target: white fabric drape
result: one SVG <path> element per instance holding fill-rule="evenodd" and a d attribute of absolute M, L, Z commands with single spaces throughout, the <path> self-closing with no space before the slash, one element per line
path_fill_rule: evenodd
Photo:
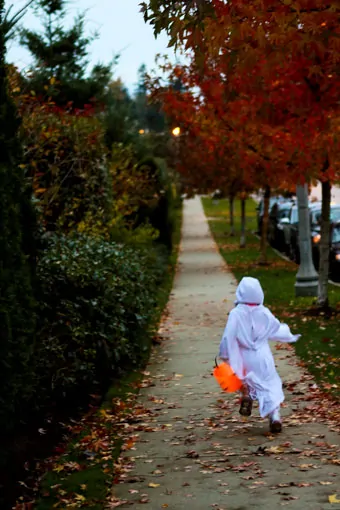
<path fill-rule="evenodd" d="M 221 340 L 219 356 L 223 359 L 227 359 L 237 376 L 248 385 L 251 398 L 259 402 L 260 416 L 265 417 L 281 405 L 284 399 L 281 380 L 276 370 L 273 356 L 268 341 L 271 340 L 283 342 L 296 342 L 301 335 L 293 335 L 286 324 L 281 324 L 263 304 L 264 296 L 260 283 L 256 278 L 244 277 L 238 286 L 236 294 L 237 299 L 235 308 L 231 311 Z"/>

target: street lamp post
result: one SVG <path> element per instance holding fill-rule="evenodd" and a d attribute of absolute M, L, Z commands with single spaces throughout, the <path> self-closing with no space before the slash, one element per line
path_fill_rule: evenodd
<path fill-rule="evenodd" d="M 298 185 L 296 191 L 298 202 L 298 210 L 299 224 L 298 222 L 299 236 L 300 262 L 299 270 L 296 276 L 295 291 L 296 297 L 317 296 L 318 294 L 318 275 L 314 267 L 312 257 L 311 242 L 310 223 L 308 203 L 308 187 L 306 183 L 305 185 Z"/>

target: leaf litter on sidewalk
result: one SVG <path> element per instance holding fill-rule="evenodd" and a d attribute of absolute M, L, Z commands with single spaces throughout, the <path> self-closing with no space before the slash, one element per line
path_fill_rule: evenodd
<path fill-rule="evenodd" d="M 256 418 L 244 421 L 237 415 L 236 398 L 219 398 L 209 405 L 215 411 L 210 417 L 200 418 L 181 417 L 183 430 L 191 435 L 177 434 L 177 440 L 168 441 L 173 447 L 207 442 L 207 450 L 188 449 L 184 456 L 194 464 L 185 466 L 185 472 L 189 473 L 197 466 L 201 476 L 220 476 L 229 471 L 240 477 L 240 483 L 249 482 L 242 487 L 252 492 L 268 486 L 266 479 L 270 477 L 270 472 L 261 465 L 261 457 L 270 457 L 273 462 L 284 462 L 291 475 L 292 480 L 268 487 L 280 498 L 282 506 L 300 499 L 296 493 L 291 494 L 290 490 L 314 490 L 316 485 L 326 488 L 333 485 L 340 472 L 331 470 L 339 468 L 339 444 L 331 444 L 325 440 L 325 434 L 315 434 L 308 432 L 302 442 L 299 434 L 295 445 L 293 434 L 287 442 L 284 434 L 276 437 L 265 433 L 265 429 L 260 437 L 251 437 L 252 430 L 259 425 Z M 287 429 L 299 430 L 305 425 L 316 423 L 328 427 L 331 432 L 340 433 L 340 413 L 335 401 L 316 386 L 311 376 L 302 371 L 300 379 L 289 383 L 286 390 L 289 394 L 290 413 L 284 420 L 284 424 Z M 161 397 L 158 390 L 157 396 L 149 395 L 147 401 L 150 408 L 143 413 L 144 420 L 142 426 L 136 429 L 138 433 L 149 432 L 157 433 L 168 429 L 162 420 L 168 408 L 181 408 L 180 404 Z M 120 462 L 123 467 L 115 480 L 115 484 L 125 484 L 129 474 L 134 471 L 138 457 L 126 456 L 122 454 Z M 233 446 L 232 438 L 247 435 L 251 446 L 252 439 L 266 444 L 242 451 L 238 450 L 238 445 Z M 329 466 L 329 480 L 311 481 L 298 476 L 322 469 L 325 465 Z M 156 484 L 146 478 L 141 484 L 150 487 L 155 487 L 162 490 L 162 484 Z M 224 441 L 213 441 L 216 432 L 225 432 Z M 203 436 L 199 439 L 193 431 L 203 429 Z M 230 496 L 232 490 L 224 489 L 224 497 Z M 169 380 L 173 382 L 177 380 L 176 375 Z M 135 427 L 130 433 L 136 433 Z M 211 456 L 208 461 L 204 456 Z M 132 505 L 136 500 L 129 500 Z M 138 434 L 137 443 L 141 436 Z"/>

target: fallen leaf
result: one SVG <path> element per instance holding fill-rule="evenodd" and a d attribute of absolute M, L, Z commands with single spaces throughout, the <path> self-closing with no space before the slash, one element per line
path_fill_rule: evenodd
<path fill-rule="evenodd" d="M 75 494 L 75 497 L 76 501 L 81 502 L 81 503 L 86 502 L 86 500 L 85 496 L 79 494 Z"/>
<path fill-rule="evenodd" d="M 108 502 L 107 508 L 110 509 L 116 508 L 123 505 L 127 503 L 127 500 L 118 500 L 114 499 L 114 500 Z"/>
<path fill-rule="evenodd" d="M 337 494 L 333 494 L 335 495 L 330 495 L 329 498 L 329 503 L 333 504 L 334 503 L 340 503 L 340 499 L 337 498 Z"/>
<path fill-rule="evenodd" d="M 267 448 L 266 451 L 267 452 L 276 454 L 283 453 L 284 453 L 284 449 L 278 446 L 272 446 L 274 447 Z"/>
<path fill-rule="evenodd" d="M 148 486 L 151 488 L 156 488 L 160 486 L 160 484 L 151 483 L 150 482 Z"/>
<path fill-rule="evenodd" d="M 63 465 L 58 465 L 54 467 L 53 471 L 57 472 L 58 473 L 59 473 L 65 469 L 65 466 Z"/>
<path fill-rule="evenodd" d="M 188 452 L 187 451 L 186 457 L 191 458 L 199 458 L 199 454 L 193 450 L 192 450 Z"/>

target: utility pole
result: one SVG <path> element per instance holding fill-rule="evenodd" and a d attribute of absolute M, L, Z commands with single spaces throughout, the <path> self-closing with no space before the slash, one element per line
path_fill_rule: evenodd
<path fill-rule="evenodd" d="M 296 276 L 295 290 L 295 294 L 297 297 L 318 296 L 318 275 L 315 269 L 312 258 L 311 236 L 310 227 L 310 221 L 308 203 L 308 184 L 298 185 L 297 184 L 296 191 L 298 202 L 298 216 L 299 220 L 298 224 L 299 236 L 300 264 L 298 272 Z"/>

